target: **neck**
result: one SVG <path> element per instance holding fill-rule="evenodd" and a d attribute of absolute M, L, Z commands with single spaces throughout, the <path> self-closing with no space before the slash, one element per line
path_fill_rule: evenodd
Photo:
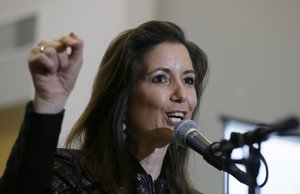
<path fill-rule="evenodd" d="M 160 175 L 163 163 L 164 158 L 167 150 L 168 146 L 164 146 L 166 147 L 159 148 L 155 148 L 152 153 L 146 156 L 141 158 L 140 156 L 144 155 L 137 154 L 136 157 L 139 161 L 141 165 L 147 173 L 147 174 L 151 175 L 153 181 L 157 180 L 158 176 Z"/>
<path fill-rule="evenodd" d="M 145 132 L 140 134 L 136 132 L 129 135 L 127 140 L 130 142 L 128 146 L 131 152 L 140 163 L 141 165 L 148 174 L 151 175 L 153 181 L 155 181 L 158 177 L 160 175 L 164 159 L 166 153 L 169 145 L 173 141 L 172 134 L 172 130 L 167 128 L 157 128 L 159 129 L 148 131 L 150 132 Z"/>

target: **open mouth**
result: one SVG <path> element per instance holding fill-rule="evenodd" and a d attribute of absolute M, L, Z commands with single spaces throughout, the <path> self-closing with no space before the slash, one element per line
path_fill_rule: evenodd
<path fill-rule="evenodd" d="M 178 123 L 184 119 L 184 113 L 182 112 L 174 112 L 172 113 L 167 113 L 168 118 L 173 122 L 176 123 Z"/>

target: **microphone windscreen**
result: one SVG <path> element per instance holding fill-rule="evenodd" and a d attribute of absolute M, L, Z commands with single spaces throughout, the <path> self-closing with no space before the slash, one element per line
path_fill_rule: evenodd
<path fill-rule="evenodd" d="M 173 136 L 176 143 L 181 146 L 186 146 L 186 142 L 185 144 L 187 133 L 188 135 L 191 130 L 199 129 L 198 128 L 196 124 L 193 120 L 182 120 L 181 122 L 176 125 L 173 131 Z"/>

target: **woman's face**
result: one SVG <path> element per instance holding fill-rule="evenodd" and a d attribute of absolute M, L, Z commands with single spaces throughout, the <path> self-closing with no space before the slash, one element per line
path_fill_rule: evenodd
<path fill-rule="evenodd" d="M 128 114 L 128 120 L 131 132 L 133 132 L 136 140 L 141 141 L 152 142 L 158 139 L 166 139 L 171 140 L 167 137 L 163 137 L 165 133 L 160 133 L 160 129 L 173 129 L 182 119 L 191 119 L 194 110 L 197 102 L 196 91 L 194 86 L 195 76 L 192 63 L 188 51 L 184 45 L 176 43 L 161 43 L 155 47 L 146 55 L 144 72 L 134 88 L 132 95 L 129 101 Z"/>

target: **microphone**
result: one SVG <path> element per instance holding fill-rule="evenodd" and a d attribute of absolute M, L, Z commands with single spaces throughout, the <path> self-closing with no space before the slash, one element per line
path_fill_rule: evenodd
<path fill-rule="evenodd" d="M 193 120 L 183 120 L 177 125 L 175 127 L 173 131 L 173 136 L 176 143 L 181 146 L 189 147 L 198 153 L 210 164 L 219 170 L 222 170 L 230 174 L 243 184 L 249 185 L 250 177 L 247 173 L 239 169 L 234 163 L 229 161 L 224 157 L 223 157 L 218 153 L 213 153 L 212 149 L 213 150 L 218 150 L 219 143 L 212 143 L 204 136 L 200 132 L 196 124 Z"/>

